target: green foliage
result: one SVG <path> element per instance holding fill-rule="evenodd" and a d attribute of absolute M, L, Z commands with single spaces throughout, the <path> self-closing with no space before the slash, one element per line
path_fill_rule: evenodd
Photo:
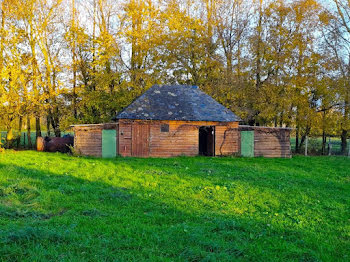
<path fill-rule="evenodd" d="M 71 261 L 112 261 L 116 259 L 123 261 L 343 261 L 349 260 L 350 237 L 349 216 L 350 194 L 349 179 L 350 161 L 345 157 L 296 157 L 292 159 L 265 159 L 184 157 L 164 159 L 117 158 L 113 159 L 77 158 L 60 154 L 6 151 L 0 158 L 0 256 L 2 261 L 47 261 L 52 260 Z"/>
<path fill-rule="evenodd" d="M 70 152 L 72 155 L 72 156 L 76 157 L 80 157 L 81 155 L 79 151 L 75 149 L 75 147 L 71 145 L 68 146 L 68 147 L 70 151 Z"/>

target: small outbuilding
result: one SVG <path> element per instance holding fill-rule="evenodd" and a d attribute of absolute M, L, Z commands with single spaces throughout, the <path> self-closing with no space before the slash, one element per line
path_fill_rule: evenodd
<path fill-rule="evenodd" d="M 289 129 L 280 129 L 245 127 L 239 127 L 240 118 L 195 86 L 188 86 L 171 85 L 167 86 L 153 86 L 122 111 L 115 117 L 116 123 L 93 125 L 77 125 L 73 126 L 75 134 L 75 150 L 82 155 L 112 157 L 118 154 L 122 156 L 149 157 L 194 156 L 198 155 L 213 156 L 234 155 L 255 156 L 290 157 Z M 265 144 L 268 151 L 264 151 Z M 271 139 L 271 146 L 268 144 Z M 266 134 L 264 138 L 261 134 Z"/>

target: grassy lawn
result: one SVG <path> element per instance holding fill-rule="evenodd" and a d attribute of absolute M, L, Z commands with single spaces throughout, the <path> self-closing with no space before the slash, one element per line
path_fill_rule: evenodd
<path fill-rule="evenodd" d="M 339 157 L 296 157 L 292 159 L 193 158 L 145 159 L 118 158 L 111 160 L 80 158 L 59 154 L 8 151 L 0 156 L 0 261 L 219 261 L 350 261 L 350 159 Z"/>

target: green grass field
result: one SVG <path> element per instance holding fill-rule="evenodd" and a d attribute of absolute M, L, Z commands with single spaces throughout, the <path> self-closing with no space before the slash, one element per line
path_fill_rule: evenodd
<path fill-rule="evenodd" d="M 339 157 L 295 157 L 291 159 L 275 159 L 211 158 L 197 157 L 193 158 L 147 159 L 118 158 L 113 160 L 71 157 L 67 155 L 42 153 L 28 151 L 22 152 L 8 151 L 0 155 L 0 261 L 242 261 L 350 261 L 350 159 Z"/>

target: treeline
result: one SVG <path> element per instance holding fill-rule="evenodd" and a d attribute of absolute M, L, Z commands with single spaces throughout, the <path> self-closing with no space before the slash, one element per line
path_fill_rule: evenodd
<path fill-rule="evenodd" d="M 79 0 L 2 0 L 1 5 L 0 56 L 0 124 L 7 132 L 7 142 L 11 143 L 21 131 L 35 129 L 37 136 L 41 136 L 42 127 L 57 136 L 72 123 L 98 123 L 108 121 L 137 96 L 154 84 L 182 84 L 197 85 L 240 116 L 246 124 L 295 127 L 296 151 L 300 150 L 308 135 L 322 135 L 325 149 L 327 135 L 339 135 L 342 140 L 342 152 L 345 153 L 350 127 L 350 16 L 350 1 L 281 0 Z"/>

